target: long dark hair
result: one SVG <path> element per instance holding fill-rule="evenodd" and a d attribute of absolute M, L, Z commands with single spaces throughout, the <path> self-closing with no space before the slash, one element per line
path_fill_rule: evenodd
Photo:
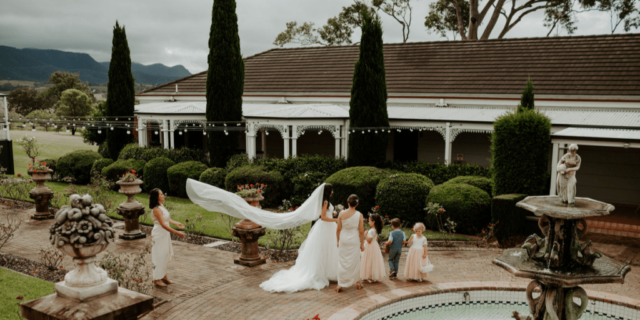
<path fill-rule="evenodd" d="M 380 235 L 382 231 L 383 227 L 383 224 L 381 216 L 377 214 L 371 214 L 370 217 L 374 222 L 375 224 L 375 228 L 378 235 Z"/>
<path fill-rule="evenodd" d="M 332 192 L 332 184 L 326 183 L 324 186 L 323 196 L 323 200 L 321 206 L 323 206 L 325 201 L 329 202 L 330 204 L 330 199 Z"/>
<path fill-rule="evenodd" d="M 153 209 L 160 205 L 159 200 L 159 195 L 161 191 L 159 188 L 153 188 L 149 193 L 149 208 L 152 209 Z"/>

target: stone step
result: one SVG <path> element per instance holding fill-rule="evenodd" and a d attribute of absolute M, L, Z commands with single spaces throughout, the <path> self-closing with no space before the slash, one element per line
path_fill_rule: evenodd
<path fill-rule="evenodd" d="M 588 220 L 589 232 L 595 233 L 612 235 L 619 236 L 636 238 L 640 238 L 640 225 L 634 225 L 621 223 L 611 222 L 596 220 Z"/>

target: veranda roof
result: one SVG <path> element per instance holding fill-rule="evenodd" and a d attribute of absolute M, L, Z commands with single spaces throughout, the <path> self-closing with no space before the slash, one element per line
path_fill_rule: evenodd
<path fill-rule="evenodd" d="M 570 127 L 557 132 L 551 136 L 554 138 L 563 138 L 587 140 L 591 140 L 598 139 L 596 140 L 628 141 L 640 141 L 640 130 L 612 129 L 590 128 Z"/>

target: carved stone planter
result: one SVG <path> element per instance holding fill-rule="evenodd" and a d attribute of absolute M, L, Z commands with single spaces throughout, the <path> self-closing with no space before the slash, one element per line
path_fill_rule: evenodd
<path fill-rule="evenodd" d="M 30 170 L 29 173 L 31 175 L 31 179 L 38 185 L 29 192 L 29 197 L 34 200 L 36 205 L 35 212 L 30 219 L 39 220 L 53 219 L 54 217 L 49 211 L 49 201 L 53 198 L 54 194 L 49 188 L 44 185 L 44 182 L 51 180 L 51 173 L 54 171 L 48 168 L 47 171 L 36 171 Z"/>
<path fill-rule="evenodd" d="M 145 238 L 147 235 L 140 231 L 139 221 L 139 217 L 145 213 L 145 209 L 143 205 L 137 201 L 133 200 L 134 196 L 142 191 L 140 187 L 143 181 L 139 179 L 135 180 L 137 181 L 129 182 L 118 181 L 117 184 L 120 185 L 120 193 L 127 195 L 128 199 L 120 205 L 117 209 L 118 214 L 124 218 L 125 224 L 125 229 L 124 233 L 120 235 L 120 239 L 127 240 L 132 240 Z"/>
<path fill-rule="evenodd" d="M 244 219 L 237 223 L 233 229 L 233 236 L 238 237 L 241 242 L 241 255 L 238 259 L 234 259 L 235 264 L 251 267 L 266 263 L 266 259 L 261 258 L 259 254 L 258 238 L 266 234 L 266 228 L 263 227 L 247 219 Z M 248 202 L 253 206 L 259 206 L 259 201 L 265 199 L 261 196 L 257 198 L 245 198 L 244 200 Z"/>

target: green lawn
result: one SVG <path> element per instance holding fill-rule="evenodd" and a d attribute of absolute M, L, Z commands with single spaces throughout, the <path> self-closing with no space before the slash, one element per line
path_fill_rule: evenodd
<path fill-rule="evenodd" d="M 19 316 L 20 308 L 17 303 L 25 302 L 54 293 L 54 283 L 24 275 L 7 269 L 0 268 L 0 300 L 0 314 L 2 319 L 23 319 Z M 25 297 L 21 300 L 15 299 L 20 296 Z"/>
<path fill-rule="evenodd" d="M 76 132 L 75 137 L 70 134 L 63 131 L 57 133 L 51 129 L 47 132 L 45 131 L 15 130 L 11 130 L 11 137 L 13 141 L 14 163 L 15 173 L 20 173 L 27 176 L 28 165 L 31 161 L 17 141 L 26 135 L 35 137 L 41 146 L 38 160 L 47 159 L 56 159 L 70 152 L 78 150 L 90 150 L 97 151 L 98 146 L 94 146 L 84 143 L 80 132 Z"/>

